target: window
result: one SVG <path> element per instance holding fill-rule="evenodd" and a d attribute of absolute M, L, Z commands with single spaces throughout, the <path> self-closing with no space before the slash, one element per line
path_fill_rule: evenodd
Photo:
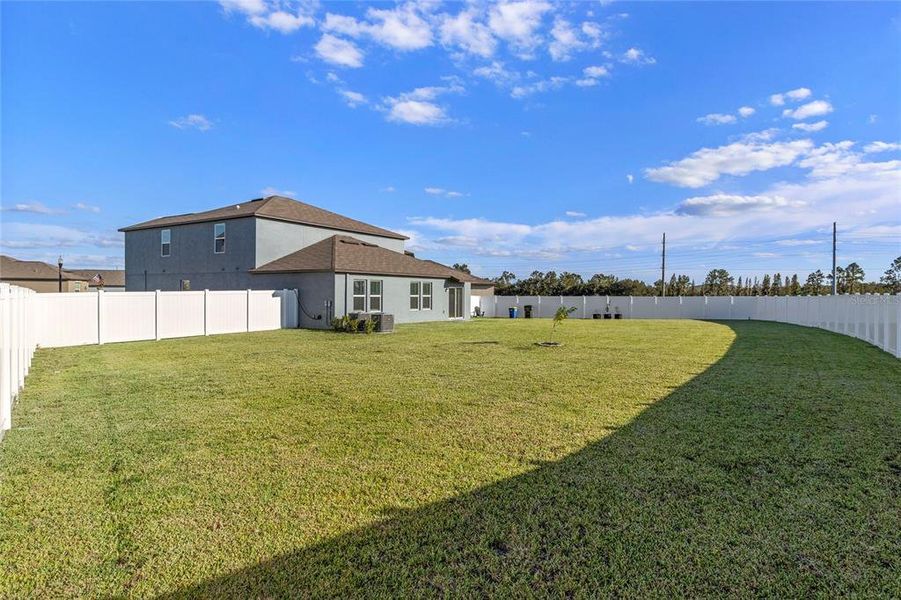
<path fill-rule="evenodd" d="M 420 310 L 420 282 L 410 282 L 410 310 Z"/>
<path fill-rule="evenodd" d="M 382 308 L 382 281 L 378 280 L 370 281 L 369 306 L 369 312 L 381 312 Z"/>
<path fill-rule="evenodd" d="M 432 306 L 432 288 L 433 284 L 430 282 L 422 282 L 422 297 L 421 306 L 422 310 L 431 310 Z"/>
<path fill-rule="evenodd" d="M 353 298 L 352 307 L 354 312 L 366 312 L 366 287 L 367 283 L 366 280 L 353 280 Z"/>
<path fill-rule="evenodd" d="M 216 223 L 214 226 L 214 253 L 219 254 L 225 253 L 226 247 L 226 230 L 225 223 Z"/>
<path fill-rule="evenodd" d="M 81 289 L 81 283 L 80 281 L 76 281 L 75 283 L 74 290 L 77 292 L 83 291 Z"/>
<path fill-rule="evenodd" d="M 183 291 L 190 291 L 191 289 L 191 284 L 189 279 L 181 279 L 180 282 L 180 290 Z"/>
<path fill-rule="evenodd" d="M 161 231 L 161 256 L 166 257 L 170 256 L 171 248 L 171 230 L 165 229 Z"/>

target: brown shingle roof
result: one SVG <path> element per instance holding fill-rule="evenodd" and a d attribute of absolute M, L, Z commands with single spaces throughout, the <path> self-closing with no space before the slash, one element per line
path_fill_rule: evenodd
<path fill-rule="evenodd" d="M 468 275 L 432 261 L 422 260 L 344 235 L 335 235 L 252 270 L 253 273 L 320 272 L 327 272 L 424 277 L 469 281 Z"/>
<path fill-rule="evenodd" d="M 9 256 L 4 255 L 0 255 L 0 279 L 5 280 L 50 280 L 57 281 L 59 276 L 57 265 L 52 265 L 38 261 L 31 261 L 19 260 Z M 67 270 L 63 270 L 62 275 L 62 279 L 68 281 L 86 281 L 87 278 L 71 273 Z"/>
<path fill-rule="evenodd" d="M 123 228 L 119 230 L 124 232 L 145 229 L 231 219 L 252 216 L 334 229 L 338 230 L 372 235 L 396 239 L 407 239 L 406 236 L 334 213 L 293 199 L 281 196 L 271 196 L 202 212 L 162 217 Z"/>
<path fill-rule="evenodd" d="M 102 277 L 104 286 L 121 287 L 125 286 L 125 270 L 92 269 L 73 269 L 67 271 L 88 281 L 91 287 L 98 286 L 90 281 L 94 276 L 99 275 Z"/>

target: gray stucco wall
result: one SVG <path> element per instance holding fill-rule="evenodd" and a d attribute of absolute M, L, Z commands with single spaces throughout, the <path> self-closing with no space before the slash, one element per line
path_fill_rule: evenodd
<path fill-rule="evenodd" d="M 383 308 L 381 312 L 394 315 L 396 323 L 405 323 L 448 320 L 448 287 L 459 287 L 464 289 L 463 306 L 463 319 L 470 319 L 470 286 L 442 279 L 398 277 L 375 275 L 370 276 L 337 274 L 333 277 L 336 298 L 335 315 L 341 317 L 346 312 L 353 312 L 353 280 L 358 279 L 370 280 L 375 279 L 383 281 Z M 431 310 L 411 310 L 409 306 L 410 298 L 410 282 L 433 282 L 433 305 Z"/>
<path fill-rule="evenodd" d="M 308 226 L 299 224 L 258 218 L 256 226 L 256 266 L 261 266 L 271 261 L 337 234 L 350 236 L 398 252 L 404 252 L 404 240 L 400 240 L 369 235 Z"/>
<path fill-rule="evenodd" d="M 250 288 L 263 289 L 297 289 L 301 306 L 298 312 L 300 317 L 299 326 L 305 328 L 326 329 L 331 327 L 331 320 L 334 316 L 335 294 L 335 277 L 333 273 L 288 273 L 286 274 L 267 274 L 253 275 L 254 285 Z"/>
<path fill-rule="evenodd" d="M 254 247 L 256 218 L 244 218 L 221 221 L 226 224 L 226 250 L 224 254 L 214 254 L 214 222 L 198 223 L 168 228 L 171 233 L 170 257 L 161 257 L 161 231 L 167 228 L 159 228 L 125 232 L 125 254 L 126 290 L 131 291 L 154 290 L 178 290 L 182 279 L 190 279 L 191 289 L 202 290 L 248 289 L 254 287 L 252 277 L 247 271 L 255 266 L 255 251 Z"/>

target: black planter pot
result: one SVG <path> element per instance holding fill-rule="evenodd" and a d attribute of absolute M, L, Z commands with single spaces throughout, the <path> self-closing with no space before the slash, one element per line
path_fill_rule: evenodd
<path fill-rule="evenodd" d="M 612 315 L 608 313 L 605 313 L 603 316 L 604 319 L 611 319 L 612 317 Z"/>
<path fill-rule="evenodd" d="M 602 314 L 600 313 L 593 313 L 593 319 L 600 319 L 602 318 Z"/>
<path fill-rule="evenodd" d="M 623 315 L 620 313 L 616 313 L 614 316 L 615 319 L 622 319 Z"/>

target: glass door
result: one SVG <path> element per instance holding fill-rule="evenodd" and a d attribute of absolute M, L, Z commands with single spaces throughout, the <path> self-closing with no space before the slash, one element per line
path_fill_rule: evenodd
<path fill-rule="evenodd" d="M 463 318 L 463 289 L 458 287 L 452 287 L 448 289 L 448 318 L 455 319 Z"/>

